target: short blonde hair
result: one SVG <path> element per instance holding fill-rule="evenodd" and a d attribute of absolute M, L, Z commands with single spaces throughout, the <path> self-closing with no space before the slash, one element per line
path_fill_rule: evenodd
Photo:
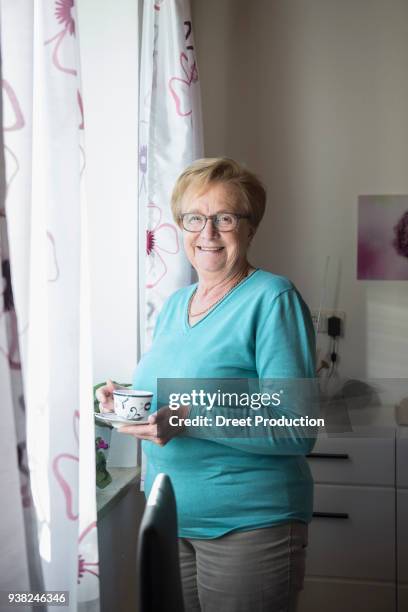
<path fill-rule="evenodd" d="M 171 199 L 171 208 L 174 219 L 177 224 L 181 224 L 180 216 L 182 212 L 182 200 L 189 187 L 196 188 L 198 192 L 202 192 L 212 184 L 219 183 L 233 186 L 236 190 L 239 203 L 243 205 L 245 214 L 249 214 L 249 223 L 255 231 L 264 215 L 266 200 L 266 191 L 258 177 L 235 161 L 226 157 L 206 158 L 196 160 L 182 172 L 178 178 L 174 187 Z"/>

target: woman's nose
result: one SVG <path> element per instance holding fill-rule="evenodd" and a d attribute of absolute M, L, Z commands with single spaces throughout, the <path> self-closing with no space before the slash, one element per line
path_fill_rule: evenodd
<path fill-rule="evenodd" d="M 205 226 L 201 232 L 202 235 L 208 238 L 211 238 L 219 235 L 219 232 L 217 227 L 215 223 L 215 219 L 208 218 Z"/>

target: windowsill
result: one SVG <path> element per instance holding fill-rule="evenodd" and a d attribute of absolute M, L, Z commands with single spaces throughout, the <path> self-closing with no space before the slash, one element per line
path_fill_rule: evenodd
<path fill-rule="evenodd" d="M 102 519 L 124 496 L 133 485 L 139 487 L 140 481 L 141 467 L 109 467 L 108 470 L 112 477 L 112 482 L 103 489 L 96 489 L 97 513 L 98 520 Z"/>

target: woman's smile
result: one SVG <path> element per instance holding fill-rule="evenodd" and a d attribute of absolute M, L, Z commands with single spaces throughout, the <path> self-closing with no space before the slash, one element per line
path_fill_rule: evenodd
<path fill-rule="evenodd" d="M 204 251 L 216 251 L 224 248 L 225 247 L 219 246 L 208 246 L 198 245 L 197 248 Z"/>
<path fill-rule="evenodd" d="M 195 247 L 201 251 L 201 252 L 210 253 L 217 253 L 224 249 L 224 247 L 223 246 L 215 247 L 209 247 L 197 245 L 199 246 Z"/>

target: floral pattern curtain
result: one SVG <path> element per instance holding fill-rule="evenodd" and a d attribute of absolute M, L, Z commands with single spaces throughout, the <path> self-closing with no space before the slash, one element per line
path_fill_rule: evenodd
<path fill-rule="evenodd" d="M 141 347 L 143 352 L 149 347 L 156 319 L 165 299 L 178 288 L 192 282 L 191 268 L 183 252 L 180 233 L 172 218 L 170 207 L 170 196 L 176 179 L 183 169 L 194 160 L 203 156 L 201 107 L 199 81 L 189 0 L 145 0 L 143 8 L 143 20 L 140 81 L 139 178 L 140 276 L 142 280 L 140 301 L 141 319 Z"/>
<path fill-rule="evenodd" d="M 87 257 L 86 204 L 83 191 L 85 156 L 83 142 L 84 122 L 80 83 L 78 41 L 74 0 L 49 0 L 30 2 L 23 0 L 0 0 L 2 73 L 2 190 L 0 204 L 0 249 L 3 281 L 0 303 L 0 380 L 2 407 L 2 430 L 7 452 L 1 454 L 2 487 L 7 486 L 8 503 L 1 525 L 2 557 L 0 563 L 1 589 L 69 591 L 69 610 L 99 610 L 99 590 L 96 515 L 93 414 Z"/>

